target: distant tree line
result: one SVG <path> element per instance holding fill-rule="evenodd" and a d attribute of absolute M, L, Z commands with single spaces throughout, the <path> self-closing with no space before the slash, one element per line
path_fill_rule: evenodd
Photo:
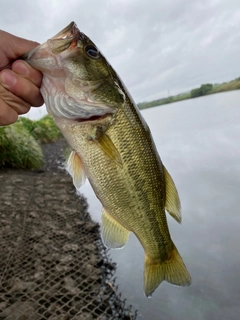
<path fill-rule="evenodd" d="M 178 94 L 178 95 L 166 97 L 152 101 L 139 103 L 138 105 L 139 109 L 143 109 L 166 104 L 175 102 L 192 98 L 200 97 L 206 95 L 211 94 L 228 91 L 235 90 L 239 90 L 240 88 L 240 77 L 239 77 L 234 80 L 227 82 L 226 82 L 219 84 L 214 84 L 214 85 L 209 83 L 205 84 L 203 84 L 198 88 L 196 88 L 188 92 Z"/>
<path fill-rule="evenodd" d="M 187 93 L 182 93 L 174 96 L 170 96 L 168 97 L 155 100 L 148 102 L 143 102 L 138 104 L 138 108 L 140 109 L 144 109 L 156 106 L 163 105 L 179 101 L 191 98 L 190 93 L 191 92 L 185 92 Z"/>
<path fill-rule="evenodd" d="M 201 87 L 191 90 L 190 97 L 193 98 L 203 96 L 208 94 L 212 91 L 213 87 L 213 85 L 211 84 L 205 84 L 201 85 Z"/>

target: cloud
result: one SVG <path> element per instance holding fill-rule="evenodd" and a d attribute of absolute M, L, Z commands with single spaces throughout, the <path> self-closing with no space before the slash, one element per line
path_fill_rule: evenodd
<path fill-rule="evenodd" d="M 119 74 L 137 102 L 143 101 L 168 95 L 168 93 L 175 94 L 208 82 L 221 82 L 238 77 L 240 73 L 239 64 L 240 40 L 240 8 L 237 0 L 208 0 L 195 1 L 189 0 L 162 1 L 156 0 L 144 1 L 128 0 L 71 0 L 65 1 L 61 0 L 33 2 L 29 0 L 18 2 L 11 0 L 4 0 L 1 5 L 3 14 L 0 23 L 0 28 L 20 36 L 42 42 L 55 34 L 73 20 L 78 24 L 79 28 L 93 40 Z"/>

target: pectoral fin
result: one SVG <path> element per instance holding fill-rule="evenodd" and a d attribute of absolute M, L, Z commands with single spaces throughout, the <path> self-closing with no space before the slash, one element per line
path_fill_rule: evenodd
<path fill-rule="evenodd" d="M 85 183 L 86 177 L 82 167 L 82 164 L 81 159 L 78 154 L 74 151 L 72 151 L 69 157 L 66 167 L 67 171 L 69 172 L 73 179 L 73 183 L 76 188 L 77 189 L 78 189 Z"/>
<path fill-rule="evenodd" d="M 172 217 L 179 223 L 181 223 L 181 205 L 178 193 L 175 185 L 174 182 L 165 167 L 164 168 L 165 183 L 166 191 L 166 199 L 165 208 Z"/>
<path fill-rule="evenodd" d="M 101 232 L 102 240 L 105 246 L 115 249 L 118 249 L 123 248 L 129 237 L 130 231 L 125 228 L 118 222 L 109 214 L 103 208 L 102 217 Z"/>
<path fill-rule="evenodd" d="M 97 143 L 98 146 L 103 150 L 105 154 L 113 160 L 118 166 L 122 167 L 122 162 L 121 157 L 117 149 L 112 141 L 108 135 L 99 128 L 97 129 L 96 135 L 92 140 Z"/>

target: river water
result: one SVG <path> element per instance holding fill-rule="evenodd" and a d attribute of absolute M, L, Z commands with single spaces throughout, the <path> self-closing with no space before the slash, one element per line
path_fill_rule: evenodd
<path fill-rule="evenodd" d="M 164 164 L 172 176 L 178 189 L 182 205 L 182 212 L 183 218 L 182 225 L 177 224 L 169 215 L 168 220 L 171 235 L 192 277 L 192 283 L 190 287 L 181 288 L 163 282 L 154 293 L 151 299 L 145 297 L 143 291 L 143 264 L 144 256 L 142 248 L 135 236 L 131 235 L 130 239 L 123 250 L 110 250 L 113 261 L 117 262 L 117 281 L 120 291 L 130 304 L 138 309 L 138 319 L 155 320 L 176 320 L 199 320 L 240 319 L 240 168 L 240 90 L 226 93 L 216 94 L 141 111 L 152 132 L 159 153 Z M 81 190 L 88 199 L 90 206 L 89 211 L 95 220 L 100 221 L 101 213 L 101 206 L 87 183 Z"/>

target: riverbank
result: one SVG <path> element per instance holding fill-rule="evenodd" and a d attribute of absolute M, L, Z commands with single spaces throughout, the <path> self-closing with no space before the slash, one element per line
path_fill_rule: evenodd
<path fill-rule="evenodd" d="M 188 92 L 178 94 L 178 95 L 171 96 L 155 100 L 147 102 L 139 103 L 138 106 L 140 110 L 142 109 L 151 108 L 151 107 L 163 105 L 180 101 L 198 97 L 208 95 L 224 92 L 238 90 L 240 89 L 240 78 L 235 79 L 229 82 L 225 82 L 220 84 L 204 84 L 200 87 L 192 90 Z"/>
<path fill-rule="evenodd" d="M 108 257 L 107 251 L 101 242 L 99 232 L 99 225 L 91 221 L 87 209 L 87 203 L 83 196 L 77 195 L 70 176 L 65 173 L 63 166 L 63 151 L 65 147 L 65 141 L 61 139 L 54 143 L 43 145 L 45 164 L 43 168 L 37 171 L 5 170 L 0 170 L 0 215 L 1 219 L 0 234 L 1 249 L 0 254 L 0 319 L 15 320 L 19 319 L 43 320 L 47 319 L 56 320 L 61 319 L 65 320 L 118 319 L 137 319 L 135 315 L 122 299 L 115 285 L 114 275 L 116 267 Z"/>

